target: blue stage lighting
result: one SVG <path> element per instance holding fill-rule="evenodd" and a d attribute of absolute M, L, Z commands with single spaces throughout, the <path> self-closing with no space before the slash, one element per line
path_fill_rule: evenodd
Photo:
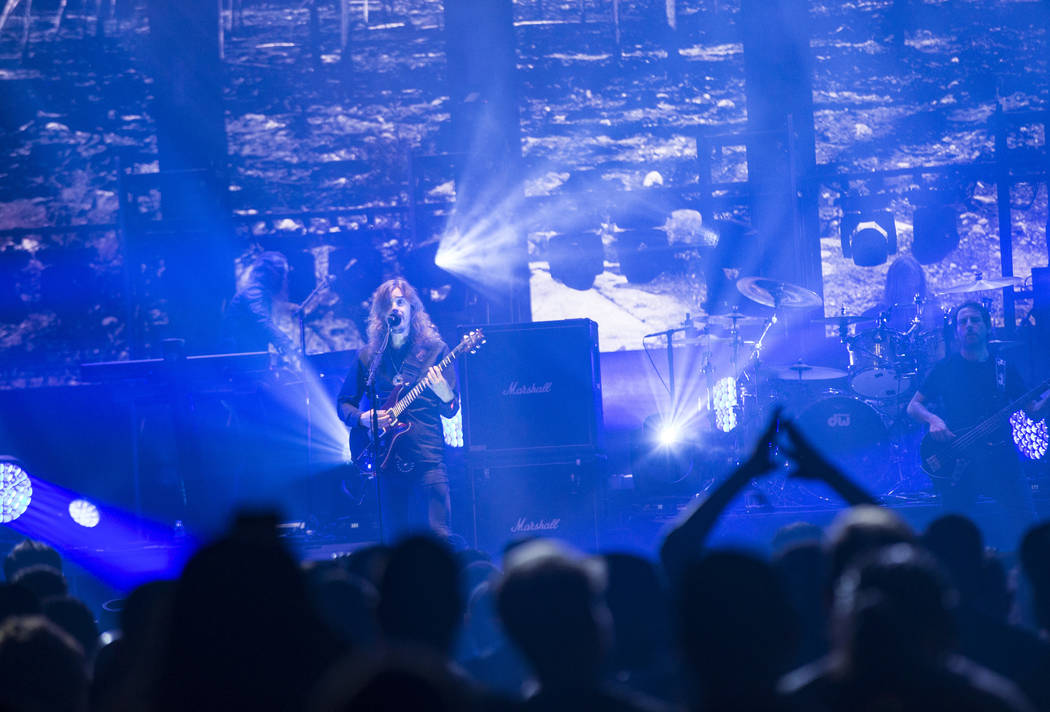
<path fill-rule="evenodd" d="M 100 520 L 100 514 L 98 509 L 94 504 L 87 500 L 83 499 L 76 499 L 71 501 L 68 508 L 69 514 L 73 521 L 79 525 L 88 528 L 92 528 L 97 526 Z"/>
<path fill-rule="evenodd" d="M 441 417 L 444 441 L 447 446 L 456 448 L 460 448 L 464 446 L 463 433 L 462 410 L 460 409 L 450 418 Z"/>
<path fill-rule="evenodd" d="M 688 419 L 673 419 L 670 415 L 652 414 L 647 416 L 631 447 L 630 459 L 634 483 L 640 490 L 665 494 L 691 491 L 694 486 L 692 480 L 694 454 L 696 450 L 695 435 Z"/>
<path fill-rule="evenodd" d="M 670 447 L 676 445 L 681 439 L 682 433 L 682 429 L 680 425 L 672 421 L 664 421 L 660 426 L 657 432 L 657 440 L 660 445 L 666 447 Z"/>
<path fill-rule="evenodd" d="M 9 523 L 18 519 L 27 509 L 32 499 L 33 491 L 32 484 L 27 473 L 19 462 L 12 458 L 3 458 L 0 462 L 0 523 Z"/>
<path fill-rule="evenodd" d="M 1037 422 L 1031 420 L 1023 410 L 1019 410 L 1011 416 L 1010 421 L 1013 439 L 1020 453 L 1030 460 L 1038 460 L 1046 454 L 1050 440 L 1045 419 Z"/>
<path fill-rule="evenodd" d="M 713 390 L 713 404 L 717 429 L 723 432 L 730 432 L 738 425 L 736 409 L 738 405 L 736 380 L 729 376 L 721 379 L 717 382 Z"/>

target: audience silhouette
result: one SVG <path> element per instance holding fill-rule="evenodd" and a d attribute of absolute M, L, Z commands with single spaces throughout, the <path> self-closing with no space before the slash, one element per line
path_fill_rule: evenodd
<path fill-rule="evenodd" d="M 459 551 L 426 533 L 359 549 L 347 556 L 301 566 L 285 547 L 273 514 L 243 513 L 224 536 L 196 551 L 176 580 L 147 582 L 123 598 L 118 630 L 101 637 L 94 613 L 70 591 L 59 551 L 32 539 L 17 543 L 4 560 L 5 583 L 0 584 L 0 711 L 110 712 L 420 710 L 477 712 L 623 710 L 883 712 L 1050 710 L 1050 521 L 1033 526 L 1016 545 L 1025 598 L 1014 594 L 1012 560 L 987 548 L 977 523 L 955 514 L 930 521 L 921 534 L 820 455 L 819 448 L 777 411 L 739 467 L 685 510 L 660 541 L 659 561 L 627 552 L 580 553 L 553 539 L 517 541 L 496 565 L 484 551 Z M 768 544 L 772 555 L 712 547 L 708 540 L 733 500 L 754 481 L 786 470 L 792 478 L 826 482 L 846 505 L 826 527 L 801 521 L 782 528 Z"/>

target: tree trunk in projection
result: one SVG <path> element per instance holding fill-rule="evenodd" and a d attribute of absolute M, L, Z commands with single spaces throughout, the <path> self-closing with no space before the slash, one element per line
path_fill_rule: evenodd
<path fill-rule="evenodd" d="M 748 169 L 752 192 L 752 222 L 765 246 L 763 264 L 769 276 L 798 284 L 821 294 L 822 286 L 816 186 L 810 186 L 806 179 L 815 168 L 815 145 L 812 88 L 812 65 L 809 37 L 807 0 L 742 0 L 741 19 L 744 53 L 748 131 L 755 133 L 748 147 Z"/>
<path fill-rule="evenodd" d="M 494 298 L 490 298 L 490 320 L 529 321 L 530 317 L 526 236 L 514 220 L 496 226 L 501 219 L 512 217 L 523 199 L 521 132 L 518 105 L 516 44 L 511 0 L 446 0 L 444 6 L 447 68 L 450 99 L 452 136 L 450 150 L 457 155 L 455 225 L 463 233 L 485 223 L 516 233 L 512 251 L 516 278 Z"/>
<path fill-rule="evenodd" d="M 151 337 L 153 350 L 157 339 L 173 337 L 186 338 L 188 353 L 210 352 L 217 346 L 223 301 L 233 289 L 233 246 L 228 195 L 228 162 L 223 94 L 224 68 L 221 57 L 219 0 L 146 0 L 150 32 L 146 48 L 149 70 L 154 80 L 152 110 L 156 128 L 161 210 L 160 223 L 140 222 L 126 237 L 143 264 L 164 264 L 164 284 L 159 286 L 170 322 Z"/>

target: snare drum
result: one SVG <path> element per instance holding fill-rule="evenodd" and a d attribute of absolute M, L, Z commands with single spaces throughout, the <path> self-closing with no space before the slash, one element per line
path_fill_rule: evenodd
<path fill-rule="evenodd" d="M 905 335 L 900 332 L 885 328 L 876 328 L 859 333 L 849 341 L 850 369 L 850 388 L 862 398 L 875 399 L 896 398 L 910 391 L 913 385 L 914 369 L 912 360 L 907 352 Z"/>

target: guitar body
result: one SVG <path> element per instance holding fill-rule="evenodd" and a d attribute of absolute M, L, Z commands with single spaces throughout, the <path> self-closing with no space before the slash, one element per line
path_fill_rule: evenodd
<path fill-rule="evenodd" d="M 953 442 L 940 442 L 932 438 L 927 431 L 920 443 L 920 467 L 931 479 L 948 483 L 954 483 L 960 473 L 968 462 L 953 447 Z"/>
<path fill-rule="evenodd" d="M 372 474 L 378 471 L 383 471 L 389 466 L 394 445 L 400 437 L 411 429 L 411 423 L 395 420 L 391 425 L 379 431 L 378 440 L 378 453 L 373 453 L 372 442 L 369 428 L 358 426 L 353 427 L 350 432 L 350 448 L 354 462 L 361 472 Z M 399 386 L 393 390 L 379 410 L 390 410 L 399 400 L 403 386 Z"/>
<path fill-rule="evenodd" d="M 1050 379 L 1047 379 L 1025 394 L 1014 400 L 980 423 L 966 430 L 951 429 L 957 436 L 950 442 L 939 442 L 930 437 L 927 431 L 920 444 L 920 466 L 934 481 L 952 485 L 958 484 L 960 474 L 974 460 L 997 456 L 1000 449 L 1010 451 L 1009 417 L 1016 411 L 1050 388 Z"/>
<path fill-rule="evenodd" d="M 957 484 L 960 476 L 972 462 L 988 456 L 1007 445 L 1006 441 L 993 432 L 988 437 L 973 439 L 971 435 L 974 429 L 959 430 L 951 442 L 938 442 L 926 433 L 920 443 L 920 464 L 922 469 L 932 480 L 951 485 Z"/>
<path fill-rule="evenodd" d="M 389 468 L 392 452 L 397 440 L 411 429 L 411 424 L 398 419 L 417 397 L 430 387 L 430 382 L 424 377 L 405 392 L 405 386 L 396 386 L 379 409 L 387 411 L 393 419 L 391 425 L 378 433 L 378 453 L 373 452 L 369 430 L 360 426 L 350 428 L 349 439 L 351 455 L 359 470 L 370 476 Z M 473 353 L 484 341 L 484 336 L 480 329 L 474 329 L 463 337 L 458 345 L 435 366 L 443 372 L 461 353 Z"/>
<path fill-rule="evenodd" d="M 350 434 L 351 451 L 355 465 L 365 474 L 372 474 L 377 471 L 384 471 L 389 465 L 394 445 L 399 438 L 411 429 L 411 423 L 398 422 L 380 431 L 378 442 L 378 467 L 376 467 L 376 460 L 373 456 L 369 432 L 366 428 L 360 427 L 353 428 Z"/>

